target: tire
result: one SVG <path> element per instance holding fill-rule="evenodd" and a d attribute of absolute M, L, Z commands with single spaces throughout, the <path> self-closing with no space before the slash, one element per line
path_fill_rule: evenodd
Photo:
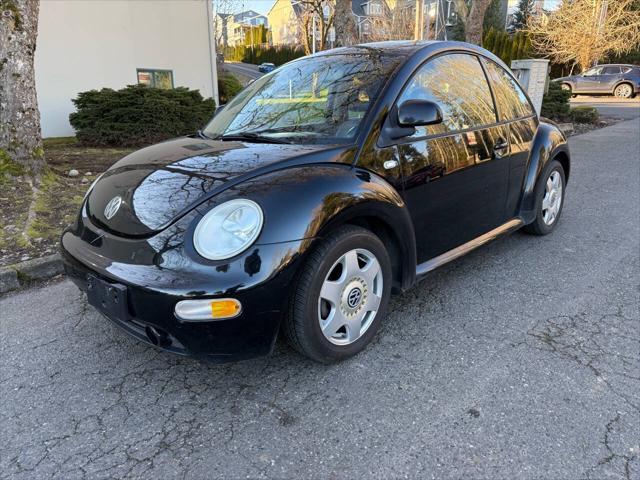
<path fill-rule="evenodd" d="M 561 89 L 569 92 L 573 95 L 573 90 L 571 85 L 567 83 L 562 83 L 561 85 Z"/>
<path fill-rule="evenodd" d="M 365 348 L 374 337 L 386 313 L 390 295 L 392 278 L 391 260 L 384 244 L 371 231 L 355 226 L 347 225 L 337 229 L 323 240 L 310 254 L 300 271 L 283 325 L 284 334 L 292 347 L 305 356 L 322 363 L 331 363 L 351 357 Z"/>
<path fill-rule="evenodd" d="M 633 88 L 630 84 L 626 83 L 621 83 L 620 85 L 616 86 L 613 92 L 614 96 L 618 98 L 628 99 L 634 97 Z"/>
<path fill-rule="evenodd" d="M 560 162 L 556 160 L 552 160 L 545 168 L 540 176 L 535 188 L 536 202 L 536 217 L 534 221 L 523 228 L 525 232 L 536 235 L 546 235 L 552 232 L 556 228 L 560 218 L 564 204 L 566 185 L 565 172 Z M 558 191 L 558 184 L 561 188 Z M 555 194 L 551 192 L 555 190 Z"/>

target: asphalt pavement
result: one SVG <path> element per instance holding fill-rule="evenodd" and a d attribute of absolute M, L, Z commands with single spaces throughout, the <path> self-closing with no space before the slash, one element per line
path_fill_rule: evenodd
<path fill-rule="evenodd" d="M 0 298 L 0 477 L 13 479 L 74 478 L 308 478 L 639 479 L 640 471 L 640 118 L 570 138 L 573 162 L 561 224 L 551 236 L 533 237 L 519 232 L 488 245 L 432 273 L 422 283 L 392 301 L 388 319 L 368 350 L 339 365 L 323 366 L 308 361 L 280 343 L 272 357 L 223 366 L 205 366 L 194 361 L 165 354 L 132 340 L 99 316 L 67 279 Z"/>
<path fill-rule="evenodd" d="M 633 99 L 620 99 L 610 96 L 581 96 L 583 95 L 571 99 L 571 107 L 582 105 L 594 106 L 602 116 L 623 119 L 631 119 L 640 117 L 640 95 Z"/>
<path fill-rule="evenodd" d="M 246 63 L 236 62 L 224 62 L 224 69 L 229 71 L 234 74 L 242 76 L 249 80 L 254 80 L 260 77 L 264 74 L 259 71 L 257 65 L 250 64 Z"/>

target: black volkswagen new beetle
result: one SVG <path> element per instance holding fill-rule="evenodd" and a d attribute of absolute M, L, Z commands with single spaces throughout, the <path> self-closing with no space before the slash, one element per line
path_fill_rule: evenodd
<path fill-rule="evenodd" d="M 136 338 L 166 350 L 218 362 L 237 360 L 270 353 L 280 330 L 298 351 L 322 363 L 354 356 L 371 341 L 384 318 L 391 293 L 403 291 L 433 269 L 519 227 L 539 236 L 553 232 L 560 218 L 571 163 L 565 137 L 554 125 L 540 120 L 524 92 L 500 60 L 481 48 L 458 42 L 386 42 L 332 50 L 293 61 L 255 81 L 218 112 L 202 132 L 142 149 L 120 160 L 91 186 L 75 223 L 64 232 L 60 243 L 68 274 L 87 295 L 89 303 Z"/>

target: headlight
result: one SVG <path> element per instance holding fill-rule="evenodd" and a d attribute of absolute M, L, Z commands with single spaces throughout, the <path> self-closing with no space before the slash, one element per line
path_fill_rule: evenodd
<path fill-rule="evenodd" d="M 197 252 L 202 256 L 211 260 L 219 260 L 232 257 L 247 249 L 257 238 L 263 225 L 263 214 L 259 205 L 248 199 L 238 199 L 229 201 L 217 206 L 207 213 L 199 222 L 194 233 L 194 245 Z"/>

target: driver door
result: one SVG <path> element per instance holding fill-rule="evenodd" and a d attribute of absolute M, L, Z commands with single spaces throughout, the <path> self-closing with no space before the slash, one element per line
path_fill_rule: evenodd
<path fill-rule="evenodd" d="M 595 67 L 588 70 L 581 75 L 576 78 L 576 92 L 582 92 L 586 93 L 597 92 L 599 89 L 602 70 L 602 67 Z"/>
<path fill-rule="evenodd" d="M 473 239 L 504 223 L 508 180 L 509 134 L 508 125 L 498 125 L 492 96 L 478 57 L 470 54 L 455 53 L 442 55 L 430 60 L 421 67 L 408 82 L 398 100 L 397 106 L 408 100 L 426 100 L 436 103 L 442 111 L 443 122 L 437 124 L 415 128 L 415 133 L 400 140 L 398 146 L 403 172 L 404 196 L 415 227 L 418 263 L 424 262 Z"/>

